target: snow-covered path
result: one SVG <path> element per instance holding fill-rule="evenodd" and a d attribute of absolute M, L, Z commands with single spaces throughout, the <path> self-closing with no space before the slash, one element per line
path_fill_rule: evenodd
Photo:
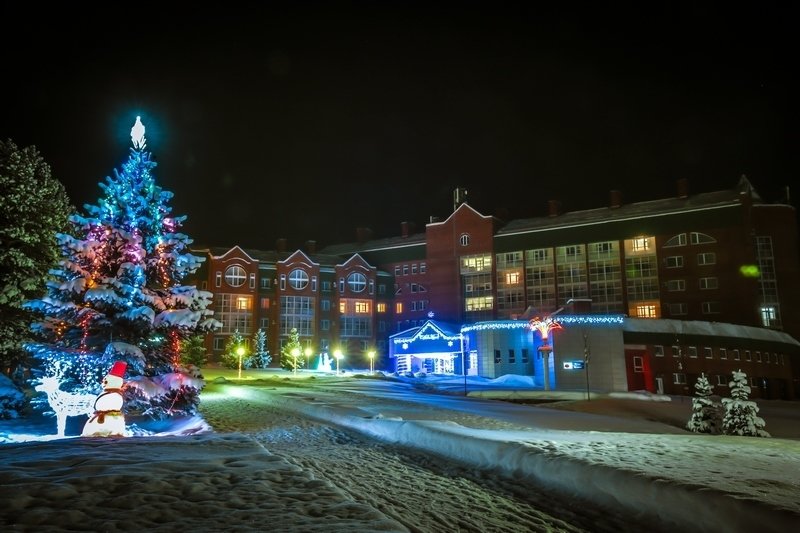
<path fill-rule="evenodd" d="M 639 516 L 688 530 L 709 531 L 720 529 L 731 531 L 785 531 L 800 523 L 800 486 L 796 475 L 800 457 L 800 443 L 782 439 L 758 439 L 742 437 L 553 430 L 539 427 L 520 427 L 516 416 L 513 425 L 496 412 L 485 418 L 480 415 L 479 402 L 468 414 L 466 410 L 452 411 L 441 408 L 441 397 L 428 396 L 430 404 L 419 403 L 426 395 L 415 395 L 414 402 L 404 402 L 395 397 L 388 399 L 382 385 L 373 397 L 362 391 L 329 390 L 329 383 L 295 389 L 279 387 L 270 395 L 273 403 L 389 442 L 417 448 L 512 477 L 519 477 L 579 499 L 589 499 L 619 515 Z"/>

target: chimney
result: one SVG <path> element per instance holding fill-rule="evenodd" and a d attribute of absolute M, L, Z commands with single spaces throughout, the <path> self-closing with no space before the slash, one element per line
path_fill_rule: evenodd
<path fill-rule="evenodd" d="M 622 195 L 621 191 L 617 190 L 611 190 L 610 195 L 609 208 L 613 209 L 621 207 L 622 203 Z"/>
<path fill-rule="evenodd" d="M 411 235 L 410 234 L 414 232 L 415 228 L 415 227 L 414 223 L 410 222 L 402 222 L 401 225 L 401 235 L 403 238 L 407 238 Z"/>
<path fill-rule="evenodd" d="M 557 217 L 560 213 L 560 202 L 556 200 L 548 200 L 548 217 Z"/>
<path fill-rule="evenodd" d="M 307 240 L 305 244 L 305 248 L 307 253 L 311 254 L 315 254 L 316 252 L 316 241 L 314 240 Z"/>
<path fill-rule="evenodd" d="M 285 238 L 280 238 L 276 240 L 276 251 L 281 252 L 285 252 L 287 247 L 287 239 Z"/>
<path fill-rule="evenodd" d="M 688 179 L 684 178 L 680 178 L 682 179 L 677 180 L 677 196 L 682 199 L 687 198 L 689 194 L 688 189 Z"/>
<path fill-rule="evenodd" d="M 364 227 L 357 227 L 356 230 L 356 236 L 358 244 L 362 244 L 371 239 L 372 235 L 372 230 L 368 228 Z"/>

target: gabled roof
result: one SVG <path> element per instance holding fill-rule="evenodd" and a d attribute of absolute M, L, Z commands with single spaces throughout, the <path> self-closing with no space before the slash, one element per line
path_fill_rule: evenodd
<path fill-rule="evenodd" d="M 359 253 L 355 253 L 345 261 L 338 266 L 343 267 L 347 267 L 351 263 L 358 263 L 362 266 L 366 266 L 367 268 L 372 270 L 376 270 L 376 267 L 370 265 Z"/>
<path fill-rule="evenodd" d="M 495 217 L 490 215 L 484 215 L 480 213 L 465 202 L 458 206 L 456 210 L 443 221 L 429 223 L 427 226 L 447 224 L 458 213 L 462 211 L 468 211 L 476 215 L 480 218 L 489 219 L 500 220 Z"/>
<path fill-rule="evenodd" d="M 290 254 L 285 260 L 279 262 L 283 263 L 296 262 L 298 261 L 305 264 L 310 266 L 319 264 L 314 261 L 305 253 L 301 250 L 298 249 Z"/>

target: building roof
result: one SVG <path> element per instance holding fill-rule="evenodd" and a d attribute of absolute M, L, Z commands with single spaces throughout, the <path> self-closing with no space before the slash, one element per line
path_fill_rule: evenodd
<path fill-rule="evenodd" d="M 764 328 L 726 323 L 699 321 L 687 321 L 667 319 L 625 318 L 623 329 L 626 332 L 673 334 L 678 338 L 682 336 L 708 336 L 738 338 L 748 338 L 753 340 L 775 342 L 800 347 L 800 342 L 784 332 Z"/>
<path fill-rule="evenodd" d="M 263 263 L 275 264 L 281 261 L 284 261 L 299 250 L 296 249 L 283 252 L 273 251 L 267 251 L 248 248 L 242 248 L 241 250 L 253 259 Z M 350 254 L 336 255 L 325 253 L 310 253 L 303 251 L 306 256 L 314 262 L 324 267 L 334 267 L 342 264 L 350 259 Z M 206 252 L 215 258 L 224 255 L 233 249 L 229 247 L 192 247 L 192 252 Z M 386 273 L 378 269 L 378 273 Z"/>
<path fill-rule="evenodd" d="M 683 214 L 689 212 L 716 209 L 741 205 L 740 194 L 745 193 L 751 194 L 754 205 L 762 203 L 761 198 L 744 175 L 734 189 L 697 194 L 692 196 L 678 197 L 624 204 L 617 207 L 607 207 L 569 212 L 552 216 L 512 220 L 497 232 L 497 236 L 592 224 L 622 221 L 623 220 L 672 214 Z"/>

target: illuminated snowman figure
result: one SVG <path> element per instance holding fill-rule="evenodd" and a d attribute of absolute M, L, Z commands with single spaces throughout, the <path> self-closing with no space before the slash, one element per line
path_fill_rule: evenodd
<path fill-rule="evenodd" d="M 122 412 L 123 402 L 122 388 L 123 382 L 123 376 L 127 366 L 126 362 L 116 361 L 102 383 L 104 391 L 98 395 L 94 403 L 94 412 L 84 426 L 82 436 L 85 437 L 126 436 L 124 416 Z"/>

